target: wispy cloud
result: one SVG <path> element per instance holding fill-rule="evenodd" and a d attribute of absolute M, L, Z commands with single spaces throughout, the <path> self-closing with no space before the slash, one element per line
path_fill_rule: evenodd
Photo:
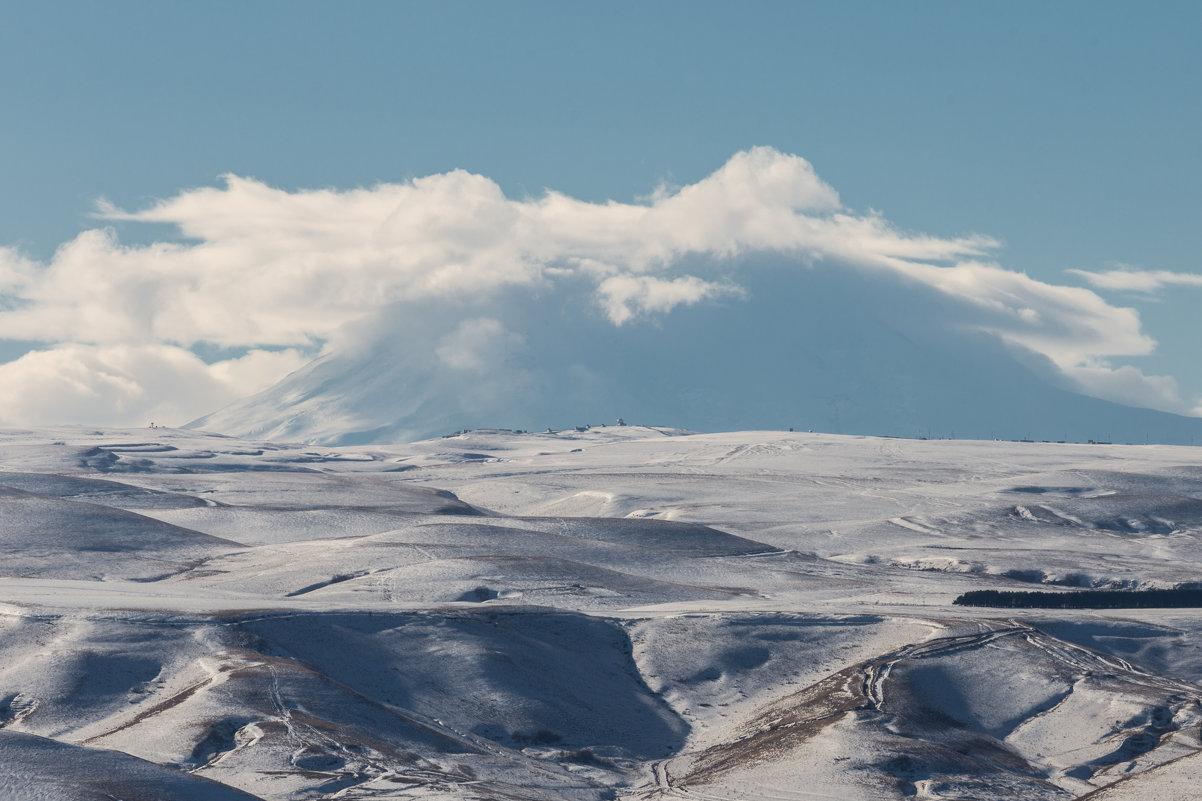
<path fill-rule="evenodd" d="M 1067 271 L 1083 278 L 1092 286 L 1099 289 L 1147 293 L 1151 294 L 1171 286 L 1202 287 L 1202 274 L 1176 272 L 1160 270 L 1144 270 L 1123 267 L 1123 268 L 1097 272 L 1078 269 L 1071 269 Z"/>
<path fill-rule="evenodd" d="M 36 263 L 13 249 L 0 250 L 0 337 L 59 344 L 0 367 L 24 387 L 21 398 L 0 396 L 0 421 L 46 421 L 39 407 L 140 421 L 152 410 L 176 402 L 180 419 L 212 409 L 179 401 L 184 380 L 159 382 L 155 375 L 207 376 L 193 396 L 217 403 L 279 377 L 348 324 L 395 305 L 452 298 L 483 299 L 516 288 L 582 287 L 597 313 L 619 326 L 719 297 L 740 298 L 738 275 L 752 253 L 774 253 L 800 270 L 810 266 L 884 271 L 936 289 L 964 304 L 964 322 L 1047 356 L 1082 389 L 1118 399 L 1097 371 L 1107 372 L 1107 358 L 1147 353 L 1154 347 L 1133 311 L 1110 305 L 1088 289 L 1051 285 L 987 261 L 997 242 L 986 236 L 940 237 L 901 231 L 877 213 L 853 214 L 804 159 L 764 147 L 738 153 L 712 175 L 679 189 L 662 189 L 642 203 L 587 203 L 550 190 L 539 198 L 509 199 L 489 178 L 460 171 L 360 189 L 283 191 L 249 178 L 226 175 L 223 186 L 187 190 L 143 210 L 126 211 L 101 203 L 96 215 L 103 220 L 171 224 L 182 239 L 143 246 L 123 245 L 111 229 L 88 230 L 61 247 L 47 264 Z M 1122 397 L 1160 408 L 1185 409 L 1163 381 L 1123 369 Z M 450 365 L 466 366 L 489 335 L 488 318 L 473 311 L 457 338 L 440 344 Z M 190 352 L 197 344 L 242 349 L 247 355 L 206 366 Z M 56 391 L 80 406 L 40 407 L 35 398 Z M 255 362 L 253 377 L 236 365 Z"/>

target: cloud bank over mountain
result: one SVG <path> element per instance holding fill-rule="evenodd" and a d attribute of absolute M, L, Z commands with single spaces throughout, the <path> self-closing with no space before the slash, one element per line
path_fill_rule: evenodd
<path fill-rule="evenodd" d="M 976 315 L 958 299 L 898 276 L 818 267 L 802 272 L 766 253 L 741 276 L 744 295 L 678 308 L 666 319 L 636 319 L 617 327 L 591 308 L 588 294 L 567 286 L 531 295 L 516 287 L 482 302 L 430 301 L 420 309 L 403 303 L 346 330 L 347 342 L 265 391 L 196 421 L 194 427 L 246 437 L 340 445 L 411 441 L 467 428 L 547 429 L 610 422 L 620 416 L 632 423 L 679 426 L 702 431 L 795 428 L 837 433 L 974 438 L 1202 442 L 1202 420 L 1125 406 L 1077 394 L 1051 360 L 975 328 Z"/>
<path fill-rule="evenodd" d="M 738 153 L 710 176 L 684 187 L 664 187 L 639 203 L 587 203 L 550 190 L 538 197 L 510 199 L 489 178 L 460 171 L 359 189 L 284 191 L 245 177 L 226 176 L 224 186 L 187 190 L 142 210 L 128 211 L 101 202 L 96 216 L 112 222 L 167 224 L 180 236 L 146 245 L 123 245 L 111 228 L 84 231 L 41 264 L 12 249 L 0 250 L 0 337 L 42 344 L 0 368 L 0 391 L 0 423 L 179 423 L 270 385 L 317 355 L 367 349 L 391 336 L 454 376 L 480 369 L 532 340 L 577 338 L 580 330 L 641 332 L 648 342 L 678 326 L 684 310 L 726 309 L 723 325 L 736 327 L 759 316 L 763 296 L 747 290 L 765 274 L 790 273 L 789 291 L 807 292 L 808 277 L 834 271 L 856 277 L 824 284 L 824 291 L 888 289 L 898 307 L 922 298 L 921 314 L 939 313 L 944 334 L 983 334 L 1051 365 L 1055 380 L 1081 393 L 1180 414 L 1190 411 L 1170 376 L 1149 376 L 1113 360 L 1148 354 L 1155 346 L 1133 310 L 1111 305 L 1089 289 L 1045 283 L 990 261 L 998 242 L 981 234 L 947 238 L 901 231 L 878 212 L 858 213 L 843 207 L 836 191 L 799 157 L 761 147 Z M 874 368 L 873 343 L 867 342 L 863 368 Z"/>

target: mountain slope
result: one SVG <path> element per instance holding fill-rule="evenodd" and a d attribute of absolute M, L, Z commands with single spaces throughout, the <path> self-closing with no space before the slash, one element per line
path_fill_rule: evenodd
<path fill-rule="evenodd" d="M 614 420 L 679 426 L 699 431 L 796 428 L 829 432 L 919 437 L 1187 443 L 1202 442 L 1202 420 L 1125 406 L 1075 393 L 1047 360 L 979 330 L 972 310 L 929 287 L 908 283 L 895 276 L 846 270 L 766 267 L 753 272 L 744 297 L 678 308 L 664 317 L 613 326 L 597 312 L 543 296 L 511 297 L 487 307 L 433 305 L 419 312 L 398 307 L 349 333 L 347 345 L 323 356 L 264 392 L 193 422 L 188 426 L 240 436 L 339 444 L 410 441 L 466 428 L 495 427 L 535 430 Z M 754 305 L 754 318 L 737 305 Z"/>

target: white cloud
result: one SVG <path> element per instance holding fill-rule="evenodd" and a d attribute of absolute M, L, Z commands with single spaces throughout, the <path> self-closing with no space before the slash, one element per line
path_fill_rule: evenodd
<path fill-rule="evenodd" d="M 456 370 L 478 372 L 502 366 L 513 352 L 522 349 L 525 337 L 506 330 L 500 322 L 491 318 L 473 318 L 464 321 L 452 332 L 441 338 L 434 349 L 442 366 Z"/>
<path fill-rule="evenodd" d="M 47 425 L 70 422 L 99 425 L 178 424 L 225 405 L 245 395 L 265 388 L 307 361 L 296 351 L 253 351 L 244 356 L 209 365 L 187 350 L 167 345 L 115 346 L 65 345 L 46 350 L 36 350 L 0 366 L 0 425 Z"/>
<path fill-rule="evenodd" d="M 606 264 L 610 275 L 673 272 L 684 255 L 729 257 L 752 251 L 777 251 L 805 257 L 862 260 L 878 257 L 948 259 L 981 254 L 993 241 L 978 236 L 949 240 L 898 233 L 877 215 L 858 217 L 841 212 L 836 192 L 817 178 L 809 162 L 764 147 L 738 154 L 711 176 L 647 204 L 585 203 L 551 191 L 538 199 L 510 200 L 490 179 L 460 171 L 365 189 L 285 192 L 250 179 L 227 175 L 224 188 L 191 189 L 142 211 L 127 212 L 103 205 L 98 216 L 109 219 L 173 224 L 192 242 L 124 247 L 110 230 L 89 230 L 62 246 L 48 265 L 33 265 L 11 251 L 0 252 L 0 292 L 20 303 L 0 316 L 0 337 L 99 344 L 165 342 L 188 346 L 204 341 L 222 346 L 306 345 L 329 336 L 342 325 L 394 301 L 488 293 L 505 286 L 534 285 L 570 273 L 590 275 L 591 264 Z"/>
<path fill-rule="evenodd" d="M 507 199 L 493 180 L 460 171 L 360 189 L 284 191 L 241 176 L 226 176 L 224 186 L 187 190 L 138 212 L 101 205 L 96 216 L 106 220 L 174 224 L 184 239 L 141 246 L 124 246 L 110 229 L 88 230 L 61 247 L 47 264 L 37 264 L 13 249 L 0 249 L 0 337 L 71 345 L 1 367 L 30 381 L 20 399 L 9 392 L 0 413 L 12 421 L 40 407 L 34 396 L 55 384 L 48 375 L 30 377 L 54 360 L 94 396 L 62 379 L 68 401 L 46 403 L 70 420 L 92 412 L 133 422 L 147 414 L 151 386 L 172 391 L 142 370 L 121 367 L 130 353 L 161 353 L 179 375 L 202 374 L 225 390 L 248 392 L 259 376 L 275 375 L 298 356 L 269 358 L 271 369 L 250 368 L 251 361 L 182 369 L 184 349 L 204 344 L 230 348 L 309 348 L 388 305 L 451 299 L 485 300 L 515 287 L 534 294 L 550 286 L 586 286 L 593 304 L 615 324 L 737 292 L 738 255 L 771 252 L 796 265 L 890 271 L 962 301 L 972 325 L 1047 356 L 1084 390 L 1115 398 L 1110 382 L 1089 379 L 1077 368 L 1105 371 L 1104 358 L 1146 353 L 1154 347 L 1132 310 L 1111 306 L 1088 289 L 1052 285 L 983 261 L 998 243 L 981 235 L 945 238 L 900 231 L 878 213 L 852 214 L 806 160 L 765 147 L 738 153 L 712 175 L 679 189 L 662 188 L 644 203 L 588 203 L 551 191 L 535 199 Z M 480 320 L 437 354 L 451 366 L 475 364 L 470 340 L 483 330 Z M 1161 398 L 1164 383 L 1128 370 L 1115 375 Z"/>
<path fill-rule="evenodd" d="M 1105 363 L 1071 365 L 1063 370 L 1084 394 L 1101 397 L 1130 406 L 1156 409 L 1195 416 L 1202 416 L 1197 410 L 1185 408 L 1179 394 L 1176 381 L 1170 376 L 1146 376 L 1132 366 L 1112 367 Z"/>
<path fill-rule="evenodd" d="M 742 295 L 742 291 L 736 286 L 705 281 L 695 276 L 686 276 L 670 280 L 666 280 L 650 276 L 622 274 L 603 279 L 597 290 L 602 306 L 611 322 L 616 325 L 621 325 L 639 315 L 665 313 L 680 305 L 691 305 L 706 299 L 721 295 Z"/>
<path fill-rule="evenodd" d="M 938 267 L 926 264 L 894 262 L 891 266 L 900 272 L 975 306 L 981 329 L 991 331 L 1008 340 L 1047 356 L 1061 368 L 1088 363 L 1098 355 L 1123 356 L 1144 355 L 1152 351 L 1157 343 L 1142 331 L 1138 314 L 1132 309 L 1112 306 L 1090 290 L 1049 284 L 993 264 L 965 262 L 948 267 Z"/>
<path fill-rule="evenodd" d="M 1081 276 L 1091 285 L 1099 289 L 1149 293 L 1154 293 L 1168 286 L 1202 287 L 1202 274 L 1173 272 L 1161 270 L 1151 271 L 1128 268 L 1096 272 L 1070 268 L 1067 272 Z"/>

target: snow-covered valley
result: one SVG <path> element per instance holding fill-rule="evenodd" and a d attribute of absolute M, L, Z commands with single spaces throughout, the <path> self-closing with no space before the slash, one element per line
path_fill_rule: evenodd
<path fill-rule="evenodd" d="M 1002 610 L 953 606 L 953 598 L 972 589 L 1156 588 L 1201 581 L 1202 458 L 1190 447 L 910 440 L 783 432 L 695 434 L 670 429 L 608 426 L 547 433 L 476 431 L 404 445 L 332 448 L 249 441 L 174 429 L 102 430 L 67 428 L 0 431 L 0 782 L 11 799 L 590 799 L 1185 798 L 1202 776 L 1202 621 L 1194 610 Z"/>

